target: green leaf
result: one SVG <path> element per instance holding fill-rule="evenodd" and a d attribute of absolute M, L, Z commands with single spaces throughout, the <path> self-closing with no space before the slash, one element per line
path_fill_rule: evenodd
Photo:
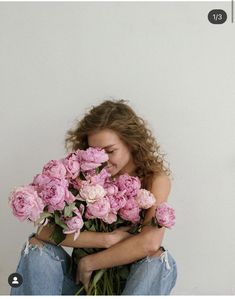
<path fill-rule="evenodd" d="M 66 224 L 63 223 L 60 218 L 60 214 L 59 216 L 58 213 L 55 213 L 55 223 L 62 228 L 65 229 L 67 228 Z"/>
<path fill-rule="evenodd" d="M 61 243 L 65 238 L 66 237 L 64 233 L 63 235 L 63 230 L 60 226 L 56 225 L 54 226 L 54 230 L 51 235 L 49 239 L 54 241 L 57 245 Z"/>
<path fill-rule="evenodd" d="M 96 230 L 94 223 L 90 228 L 89 231 L 91 231 L 95 232 Z"/>
<path fill-rule="evenodd" d="M 90 221 L 86 221 L 85 220 L 84 225 L 87 229 L 88 230 L 89 230 L 92 224 Z"/>
<path fill-rule="evenodd" d="M 84 227 L 85 225 L 86 230 L 91 231 L 97 231 L 97 223 L 95 223 L 93 222 L 97 220 L 95 219 L 91 219 L 89 220 L 84 222 Z"/>
<path fill-rule="evenodd" d="M 67 217 L 72 217 L 73 215 L 73 210 L 75 209 L 76 205 L 74 202 L 70 204 L 64 208 L 64 216 Z"/>
<path fill-rule="evenodd" d="M 34 223 L 37 225 L 39 225 L 42 220 L 48 217 L 52 217 L 54 216 L 50 213 L 48 212 L 44 212 L 40 214 L 40 218 Z"/>
<path fill-rule="evenodd" d="M 81 292 L 85 287 L 83 285 L 77 292 L 76 294 L 75 292 L 75 295 L 79 295 Z"/>

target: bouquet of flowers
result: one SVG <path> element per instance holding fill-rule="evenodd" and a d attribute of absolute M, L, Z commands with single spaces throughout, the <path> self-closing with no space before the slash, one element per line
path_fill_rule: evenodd
<path fill-rule="evenodd" d="M 34 223 L 34 225 L 39 226 L 39 232 L 45 225 L 49 225 L 53 230 L 50 238 L 58 245 L 65 239 L 66 235 L 74 233 L 74 241 L 78 237 L 81 231 L 85 231 L 110 232 L 121 226 L 132 225 L 130 232 L 137 233 L 142 225 L 145 210 L 155 204 L 155 197 L 148 191 L 141 188 L 141 184 L 139 178 L 124 174 L 114 180 L 106 169 L 108 156 L 103 149 L 90 147 L 86 150 L 78 150 L 59 160 L 51 160 L 44 166 L 42 172 L 34 177 L 32 183 L 14 189 L 9 196 L 9 202 L 14 215 L 21 221 L 27 220 Z M 121 292 L 122 283 L 124 283 L 129 273 L 129 265 L 122 266 L 94 271 L 92 276 L 88 294 L 93 295 L 119 295 Z M 151 225 L 164 226 L 170 228 L 174 225 L 174 211 L 166 202 L 164 204 L 157 206 L 156 215 L 151 221 Z M 88 254 L 94 253 L 103 249 L 85 248 L 75 248 L 73 252 L 73 259 L 75 263 L 82 257 Z"/>

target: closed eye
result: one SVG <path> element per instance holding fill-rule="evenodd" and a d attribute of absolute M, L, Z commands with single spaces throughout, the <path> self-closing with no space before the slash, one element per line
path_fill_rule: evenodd
<path fill-rule="evenodd" d="M 107 154 L 110 154 L 114 152 L 114 150 L 110 151 L 106 151 Z"/>

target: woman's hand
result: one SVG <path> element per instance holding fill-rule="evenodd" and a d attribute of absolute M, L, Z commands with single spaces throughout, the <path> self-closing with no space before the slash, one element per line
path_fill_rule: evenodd
<path fill-rule="evenodd" d="M 108 244 L 107 248 L 108 248 L 128 238 L 133 236 L 133 235 L 127 232 L 131 227 L 132 226 L 124 226 L 126 227 L 121 227 L 113 231 L 114 232 L 109 233 L 108 240 Z"/>
<path fill-rule="evenodd" d="M 79 260 L 77 267 L 76 277 L 76 281 L 77 285 L 80 281 L 83 285 L 87 293 L 88 290 L 91 277 L 93 271 L 92 266 L 90 263 L 89 255 L 87 255 Z M 117 229 L 112 232 L 108 233 L 107 243 L 107 248 L 112 246 L 128 238 L 134 236 L 126 231 L 130 230 L 130 226 L 126 226 Z"/>
<path fill-rule="evenodd" d="M 88 291 L 90 281 L 91 277 L 93 271 L 88 268 L 87 266 L 88 264 L 86 262 L 88 258 L 88 256 L 80 259 L 78 265 L 77 264 L 76 281 L 77 285 L 80 281 L 83 284 L 86 292 Z"/>

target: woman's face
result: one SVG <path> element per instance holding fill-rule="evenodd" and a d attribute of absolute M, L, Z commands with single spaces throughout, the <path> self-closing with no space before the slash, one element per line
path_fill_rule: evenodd
<path fill-rule="evenodd" d="M 91 147 L 97 147 L 102 148 L 105 150 L 109 157 L 107 169 L 111 174 L 113 176 L 120 175 L 126 173 L 130 174 L 134 174 L 135 167 L 131 153 L 128 147 L 119 137 L 113 130 L 109 129 L 103 129 L 94 133 L 90 133 L 88 136 L 88 145 Z"/>

